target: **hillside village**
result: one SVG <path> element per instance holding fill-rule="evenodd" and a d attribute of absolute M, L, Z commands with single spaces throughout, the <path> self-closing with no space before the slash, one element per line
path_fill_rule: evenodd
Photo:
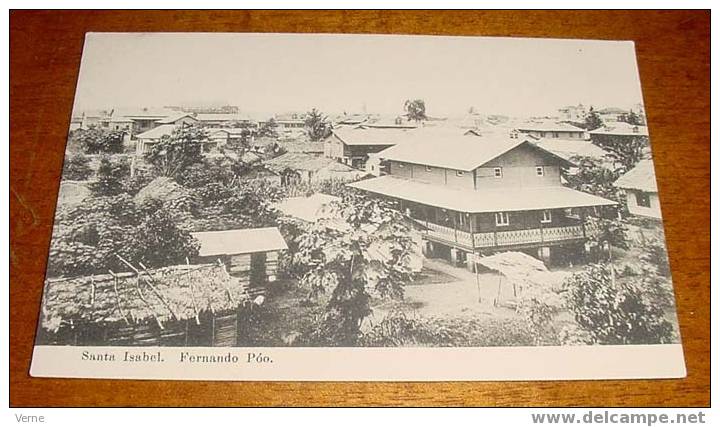
<path fill-rule="evenodd" d="M 422 100 L 410 100 L 393 115 L 366 113 L 281 112 L 260 116 L 244 113 L 236 106 L 139 108 L 80 112 L 72 118 L 50 254 L 40 339 L 53 344 L 178 345 L 323 345 L 366 346 L 455 345 L 459 346 L 607 344 L 673 342 L 677 339 L 671 285 L 645 115 L 640 105 L 630 111 L 613 107 L 567 106 L 546 117 L 510 117 L 469 112 L 461 117 L 432 117 Z"/>

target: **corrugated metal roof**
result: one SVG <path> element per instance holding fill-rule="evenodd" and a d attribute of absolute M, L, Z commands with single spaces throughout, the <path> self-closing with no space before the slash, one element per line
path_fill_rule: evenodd
<path fill-rule="evenodd" d="M 479 135 L 475 133 L 455 129 L 435 128 L 433 129 L 420 129 L 407 132 L 406 140 L 378 153 L 378 157 L 384 159 L 466 171 L 470 171 L 511 150 L 531 140 L 522 136 L 512 139 L 509 134 L 501 133 L 490 133 Z M 547 152 L 550 156 L 558 157 L 561 162 L 567 162 L 567 160 L 532 144 L 537 149 Z"/>
<path fill-rule="evenodd" d="M 475 213 L 488 212 L 503 212 L 611 205 L 617 204 L 610 200 L 561 186 L 534 187 L 524 188 L 509 188 L 486 190 L 464 190 L 403 179 L 388 175 L 352 183 L 347 185 L 354 188 L 374 193 L 461 212 Z"/>
<path fill-rule="evenodd" d="M 287 249 L 287 245 L 283 237 L 275 226 L 266 228 L 246 229 L 205 232 L 199 232 L 191 233 L 200 243 L 199 256 L 209 256 L 235 254 L 242 254 L 282 250 Z"/>
<path fill-rule="evenodd" d="M 641 160 L 635 167 L 620 177 L 615 183 L 616 187 L 628 189 L 635 189 L 648 192 L 658 192 L 654 168 L 654 164 L 652 160 Z"/>

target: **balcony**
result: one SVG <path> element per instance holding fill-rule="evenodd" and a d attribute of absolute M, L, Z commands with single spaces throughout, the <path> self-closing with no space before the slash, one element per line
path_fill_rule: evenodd
<path fill-rule="evenodd" d="M 502 231 L 478 233 L 472 233 L 455 229 L 451 227 L 426 222 L 421 224 L 426 228 L 423 232 L 429 239 L 443 243 L 468 249 L 538 245 L 549 245 L 581 240 L 592 234 L 593 230 L 583 224 L 564 226 L 528 229 L 508 231 Z"/>

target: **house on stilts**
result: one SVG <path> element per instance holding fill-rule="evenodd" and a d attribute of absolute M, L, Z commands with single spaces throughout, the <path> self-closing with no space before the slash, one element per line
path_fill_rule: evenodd
<path fill-rule="evenodd" d="M 413 133 L 413 138 L 378 153 L 384 164 L 385 175 L 348 184 L 357 189 L 399 202 L 400 208 L 417 223 L 422 233 L 424 253 L 428 256 L 448 257 L 455 265 L 465 265 L 473 271 L 475 256 L 510 250 L 522 250 L 547 261 L 560 247 L 580 252 L 591 232 L 584 220 L 586 215 L 593 215 L 598 207 L 616 205 L 613 201 L 565 187 L 561 180 L 561 170 L 574 166 L 572 162 L 534 144 L 533 139 L 519 133 L 479 135 L 448 130 L 429 130 Z"/>

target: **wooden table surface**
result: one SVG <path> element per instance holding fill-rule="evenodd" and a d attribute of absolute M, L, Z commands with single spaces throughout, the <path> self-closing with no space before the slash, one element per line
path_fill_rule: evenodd
<path fill-rule="evenodd" d="M 708 406 L 710 399 L 710 309 L 710 13 L 705 11 L 517 11 L 387 12 L 365 11 L 278 12 L 260 11 L 141 11 L 12 11 L 10 17 L 10 171 L 10 405 L 15 406 L 236 406 L 281 405 L 285 406 L 372 405 L 589 406 Z M 653 148 L 688 371 L 688 378 L 676 380 L 539 382 L 374 383 L 208 382 L 35 379 L 28 375 L 54 211 L 84 35 L 88 31 L 165 31 L 375 33 L 542 37 L 635 40 Z"/>

